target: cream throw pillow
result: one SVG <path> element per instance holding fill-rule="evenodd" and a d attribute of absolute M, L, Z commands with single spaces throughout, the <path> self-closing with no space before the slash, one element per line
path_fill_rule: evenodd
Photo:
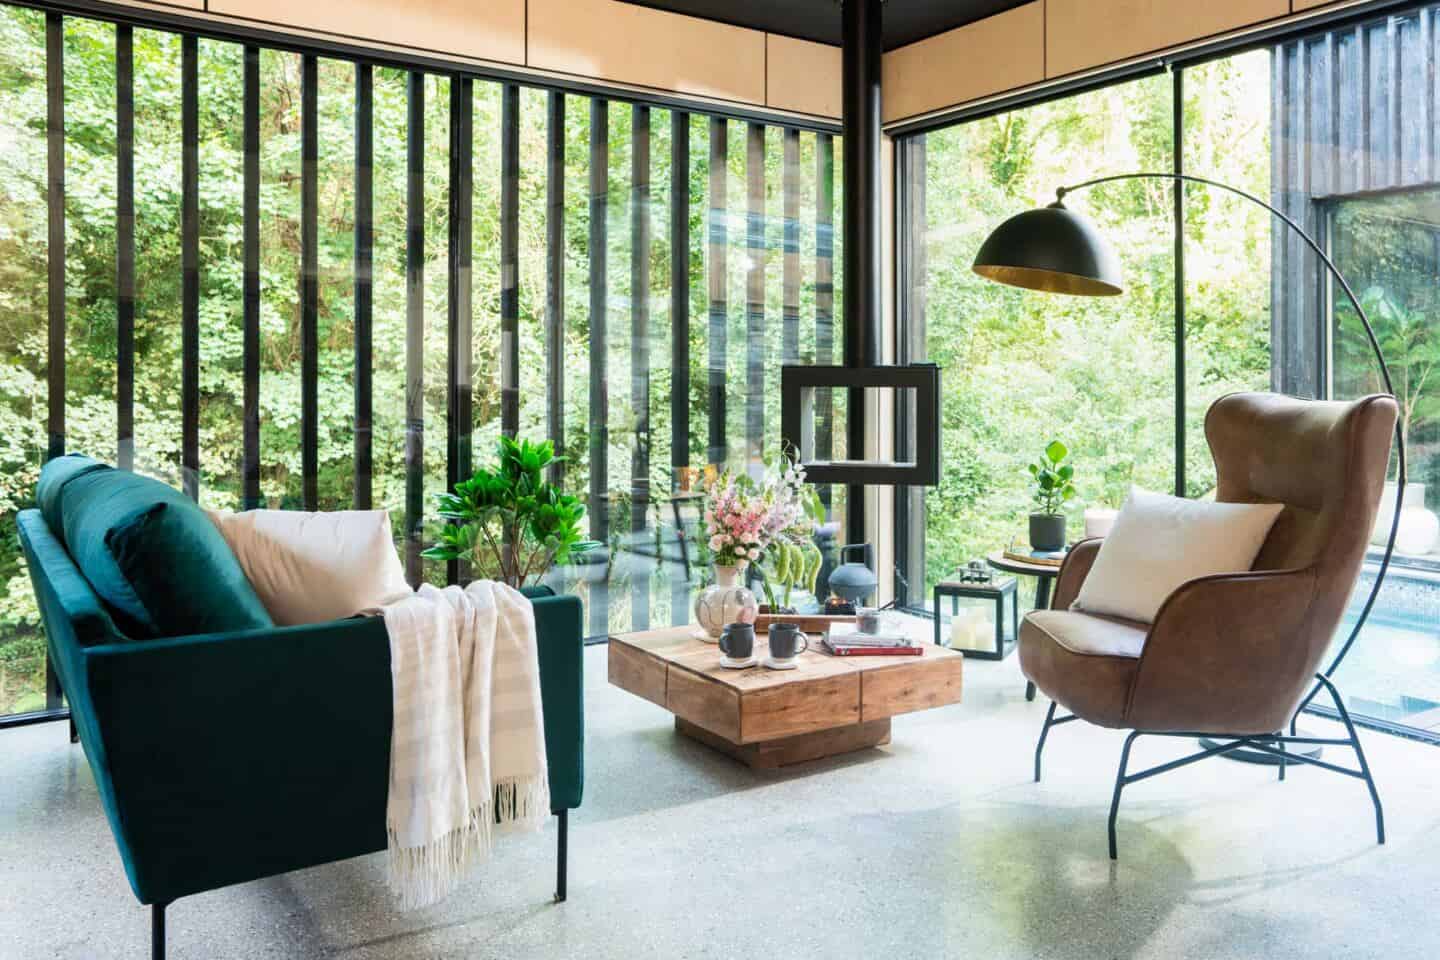
<path fill-rule="evenodd" d="M 1210 575 L 1249 571 L 1283 505 L 1226 503 L 1189 500 L 1132 488 L 1072 606 L 1073 610 L 1151 623 L 1167 597 L 1186 581 Z"/>
<path fill-rule="evenodd" d="M 388 512 L 381 510 L 366 511 L 306 512 L 283 510 L 252 510 L 239 513 L 209 512 L 275 624 L 283 626 L 325 622 L 349 617 L 410 593 L 395 546 Z"/>

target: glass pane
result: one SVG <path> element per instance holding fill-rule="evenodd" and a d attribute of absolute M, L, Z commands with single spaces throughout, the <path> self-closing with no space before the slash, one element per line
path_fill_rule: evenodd
<path fill-rule="evenodd" d="M 45 13 L 0 5 L 0 168 L 6 172 L 0 179 L 0 716 L 45 709 L 45 640 L 14 520 L 18 511 L 34 507 L 33 490 L 47 450 L 47 220 L 45 52 Z"/>
<path fill-rule="evenodd" d="M 374 208 L 373 348 L 373 505 L 388 511 L 398 548 L 404 557 L 406 377 L 406 322 L 405 301 L 406 253 L 406 190 L 407 73 L 396 69 L 376 68 L 373 75 L 373 186 Z"/>
<path fill-rule="evenodd" d="M 1237 390 L 1270 390 L 1272 215 L 1257 204 L 1220 189 L 1188 185 L 1185 189 L 1185 295 L 1186 497 L 1214 496 L 1215 470 L 1204 432 L 1205 414 L 1213 400 Z M 1271 55 L 1265 49 L 1187 69 L 1184 74 L 1185 103 L 1183 140 L 1186 170 L 1237 187 L 1263 199 L 1271 194 L 1270 93 Z"/>
<path fill-rule="evenodd" d="M 238 509 L 241 499 L 240 465 L 242 452 L 243 402 L 243 183 L 239 173 L 243 168 L 243 49 L 238 45 L 201 39 L 198 44 L 199 117 L 198 172 L 200 227 L 200 338 L 200 503 L 211 509 Z"/>
<path fill-rule="evenodd" d="M 135 471 L 151 475 L 179 488 L 181 484 L 181 278 L 180 227 L 181 201 L 181 38 L 177 35 L 137 29 L 134 33 L 135 229 L 136 277 L 134 418 L 135 432 Z"/>
<path fill-rule="evenodd" d="M 923 271 L 927 358 L 945 369 L 942 400 L 943 468 L 940 486 L 926 490 L 925 591 L 965 562 L 1006 546 L 1026 530 L 1026 517 L 1034 508 L 1027 465 L 1055 438 L 1070 447 L 1083 504 L 1118 506 L 1132 484 L 1167 493 L 1174 488 L 1174 366 L 1172 192 L 1164 183 L 1136 181 L 1100 186 L 1072 196 L 1067 203 L 1091 218 L 1117 249 L 1128 289 L 1122 297 L 1089 299 L 1032 293 L 988 283 L 970 272 L 974 254 L 989 231 L 1008 216 L 1053 200 L 1055 187 L 1080 179 L 1139 169 L 1169 169 L 1172 163 L 1170 83 L 1156 76 L 930 133 L 925 139 Z M 1080 530 L 1080 509 L 1070 509 L 1071 531 Z"/>
<path fill-rule="evenodd" d="M 352 507 L 354 494 L 354 296 L 353 273 L 354 239 L 354 176 L 355 66 L 349 62 L 321 59 L 318 65 L 318 168 L 317 185 L 319 396 L 318 413 L 318 505 L 320 510 L 343 510 Z"/>

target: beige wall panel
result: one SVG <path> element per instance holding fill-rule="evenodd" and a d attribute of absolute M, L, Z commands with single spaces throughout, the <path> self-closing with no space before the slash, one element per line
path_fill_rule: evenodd
<path fill-rule="evenodd" d="M 1326 6 L 1340 6 L 1344 5 L 1345 0 L 1292 0 L 1291 7 L 1294 12 L 1298 12 Z"/>
<path fill-rule="evenodd" d="M 765 103 L 765 33 L 611 0 L 529 0 L 528 64 L 533 67 L 609 81 L 631 83 L 682 93 L 756 104 Z"/>
<path fill-rule="evenodd" d="M 111 1 L 123 6 L 141 9 L 163 10 L 177 8 L 185 10 L 203 11 L 205 7 L 205 0 L 158 0 L 158 2 L 145 2 L 145 0 L 113 0 Z"/>
<path fill-rule="evenodd" d="M 398 0 L 209 0 L 208 10 L 215 13 L 403 45 L 488 60 L 520 64 L 524 62 L 525 38 L 525 0 L 429 0 L 405 2 Z"/>
<path fill-rule="evenodd" d="M 886 123 L 1044 80 L 1044 3 L 1037 1 L 985 19 L 888 52 L 883 57 L 883 116 Z"/>
<path fill-rule="evenodd" d="M 771 34 L 766 34 L 766 105 L 773 108 L 826 117 L 841 117 L 841 52 L 839 47 Z"/>
<path fill-rule="evenodd" d="M 1185 43 L 1289 14 L 1291 0 L 1046 0 L 1046 76 L 1056 77 Z"/>

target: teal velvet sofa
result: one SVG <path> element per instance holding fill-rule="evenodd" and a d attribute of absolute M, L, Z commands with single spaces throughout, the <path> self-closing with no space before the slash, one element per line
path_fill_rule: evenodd
<path fill-rule="evenodd" d="M 152 906 L 152 956 L 163 957 L 165 907 L 182 896 L 383 850 L 392 711 L 389 645 L 382 618 L 361 618 L 297 627 L 265 627 L 138 640 L 118 626 L 116 606 L 102 599 L 62 538 L 83 539 L 73 522 L 76 480 L 66 483 L 67 520 L 51 525 L 43 475 L 40 507 L 18 514 L 19 533 L 41 610 L 52 660 L 135 896 Z M 552 812 L 558 817 L 557 901 L 566 896 L 567 811 L 579 807 L 583 792 L 582 611 L 579 599 L 530 589 L 536 617 Z M 134 492 L 111 493 L 108 509 Z M 183 513 L 189 501 L 165 508 Z"/>

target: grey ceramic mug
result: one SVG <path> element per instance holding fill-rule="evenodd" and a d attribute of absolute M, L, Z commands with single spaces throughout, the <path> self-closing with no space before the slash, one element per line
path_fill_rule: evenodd
<path fill-rule="evenodd" d="M 753 624 L 737 622 L 726 625 L 722 630 L 719 640 L 719 646 L 723 654 L 733 660 L 747 660 L 753 655 L 754 649 L 755 632 Z"/>
<path fill-rule="evenodd" d="M 770 624 L 769 633 L 769 648 L 771 657 L 776 660 L 789 660 L 808 649 L 808 638 L 795 623 L 779 622 Z"/>

